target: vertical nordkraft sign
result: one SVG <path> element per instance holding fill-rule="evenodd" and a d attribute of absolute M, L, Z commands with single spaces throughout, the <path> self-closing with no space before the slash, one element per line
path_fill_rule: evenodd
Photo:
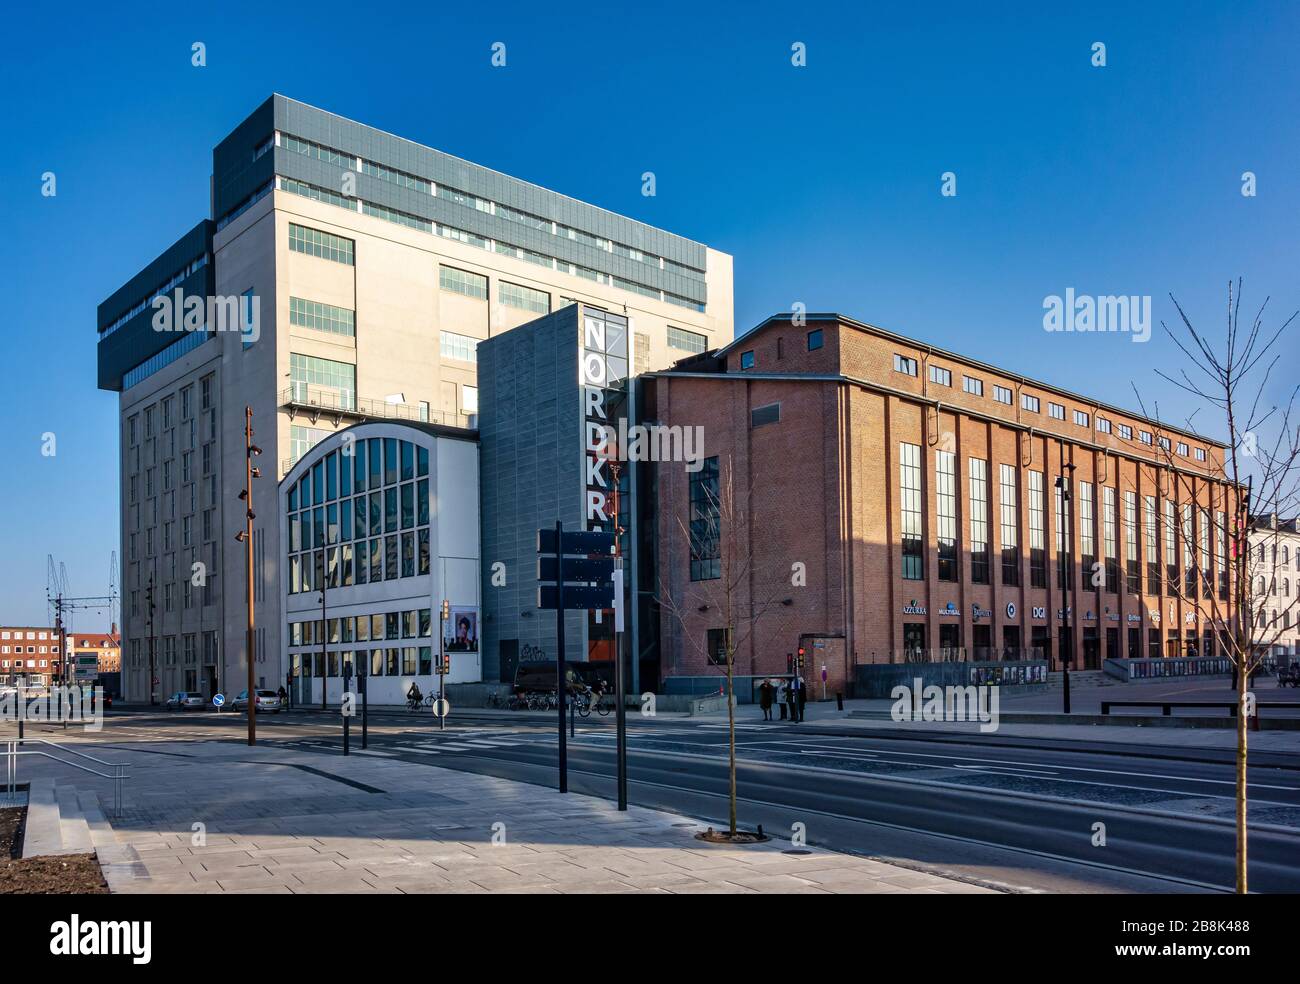
<path fill-rule="evenodd" d="M 613 445 L 618 430 L 617 423 L 626 410 L 626 389 L 628 374 L 628 320 L 623 316 L 584 307 L 581 311 L 581 329 L 580 392 L 583 420 L 584 465 L 583 470 L 583 529 L 611 531 L 615 522 L 612 509 L 613 476 L 609 467 L 610 459 L 618 455 Z"/>

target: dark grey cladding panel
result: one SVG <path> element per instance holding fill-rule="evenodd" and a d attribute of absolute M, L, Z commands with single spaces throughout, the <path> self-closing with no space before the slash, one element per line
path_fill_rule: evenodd
<path fill-rule="evenodd" d="M 554 655 L 554 614 L 536 612 L 536 530 L 553 526 L 557 518 L 575 530 L 581 522 L 582 433 L 580 415 L 578 306 L 572 305 L 478 344 L 479 414 L 482 487 L 483 625 L 484 679 L 498 679 L 500 640 L 514 639 Z M 569 658 L 582 658 L 585 621 L 578 612 L 569 614 Z M 492 585 L 492 564 L 506 564 L 507 586 Z"/>
<path fill-rule="evenodd" d="M 97 310 L 97 329 L 102 330 L 140 301 L 147 298 L 190 262 L 202 254 L 211 252 L 214 223 L 204 218 L 101 303 Z"/>
<path fill-rule="evenodd" d="M 213 149 L 213 218 L 220 219 L 265 185 L 274 175 L 274 161 L 269 153 L 254 161 L 255 150 L 274 134 L 274 104 L 277 97 L 270 97 Z"/>
<path fill-rule="evenodd" d="M 274 99 L 274 127 L 282 131 L 423 178 L 591 233 L 703 271 L 706 264 L 706 248 L 701 244 L 500 173 L 277 95 Z M 470 229 L 463 219 L 459 227 L 541 251 L 540 239 L 535 246 L 496 230 L 525 231 L 525 227 L 466 208 L 479 225 Z M 598 265 L 575 254 L 561 257 L 632 279 L 639 279 L 605 266 L 617 258 L 605 253 L 606 262 Z M 684 284 L 673 292 L 702 301 L 684 283 L 701 283 L 674 273 Z M 452 213 L 443 218 L 423 209 L 413 214 L 453 224 Z M 556 237 L 544 236 L 548 245 L 557 243 Z M 647 265 L 625 260 L 633 269 Z M 374 199 L 398 208 L 395 201 Z M 396 192 L 403 190 L 375 181 Z M 337 182 L 327 186 L 337 190 Z"/>
<path fill-rule="evenodd" d="M 177 273 L 202 254 L 210 253 L 214 224 L 205 219 L 183 236 L 100 305 L 97 311 L 97 328 L 103 329 L 138 303 L 151 297 Z M 153 331 L 154 309 L 147 307 L 106 337 L 101 337 L 97 345 L 97 384 L 100 389 L 120 391 L 124 374 L 180 338 L 178 334 Z M 209 262 L 173 287 L 172 291 L 179 289 L 186 295 L 211 296 L 215 291 L 215 265 Z"/>

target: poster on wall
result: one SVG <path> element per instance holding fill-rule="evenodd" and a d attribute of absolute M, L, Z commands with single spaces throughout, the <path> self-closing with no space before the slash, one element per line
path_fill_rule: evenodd
<path fill-rule="evenodd" d="M 444 648 L 446 652 L 478 652 L 478 632 L 477 628 L 478 614 L 476 609 L 464 608 L 451 608 L 450 620 L 444 628 Z"/>

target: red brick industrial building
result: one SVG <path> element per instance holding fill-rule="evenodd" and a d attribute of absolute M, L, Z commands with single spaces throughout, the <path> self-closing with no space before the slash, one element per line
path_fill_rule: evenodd
<path fill-rule="evenodd" d="M 646 418 L 664 425 L 702 427 L 704 464 L 698 472 L 662 464 L 657 474 L 658 599 L 660 606 L 662 676 L 716 675 L 724 625 L 735 624 L 736 672 L 745 676 L 784 673 L 790 652 L 808 650 L 807 677 L 817 692 L 823 665 L 833 691 L 853 677 L 853 665 L 940 657 L 1007 660 L 1044 656 L 1058 669 L 1065 641 L 1065 552 L 1057 481 L 1062 457 L 1073 466 L 1073 668 L 1098 668 L 1103 658 L 1221 653 L 1218 635 L 1232 626 L 1226 529 L 1238 510 L 1237 495 L 1222 473 L 1224 448 L 1202 437 L 838 315 L 817 313 L 797 325 L 791 315 L 774 316 L 724 349 L 685 360 L 646 380 Z M 1192 562 L 1212 575 L 1198 584 Z M 1090 344 L 1072 337 L 1057 344 Z"/>

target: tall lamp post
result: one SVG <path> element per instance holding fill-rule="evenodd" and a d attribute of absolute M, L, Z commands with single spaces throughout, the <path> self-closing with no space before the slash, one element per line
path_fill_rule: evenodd
<path fill-rule="evenodd" d="M 326 614 L 326 591 L 328 575 L 328 565 L 325 540 L 328 540 L 328 529 L 322 542 L 320 574 L 321 628 L 321 669 L 319 675 L 322 681 L 321 688 L 321 707 L 322 711 L 326 710 L 326 692 L 328 676 L 327 657 L 328 631 L 328 624 Z"/>
<path fill-rule="evenodd" d="M 255 619 L 253 525 L 255 514 L 252 508 L 252 480 L 261 477 L 260 469 L 252 465 L 253 457 L 262 454 L 261 449 L 253 444 L 252 409 L 246 405 L 245 415 L 246 461 L 246 482 L 238 497 L 245 503 L 245 528 L 236 534 L 236 540 L 243 543 L 245 548 L 247 569 L 247 637 L 246 642 L 248 741 L 249 746 L 256 745 L 256 707 L 257 701 L 254 672 L 255 632 Z"/>
<path fill-rule="evenodd" d="M 1062 500 L 1063 521 L 1065 526 L 1064 537 L 1064 611 L 1065 639 L 1062 647 L 1063 685 L 1063 713 L 1071 714 L 1070 669 L 1073 657 L 1073 616 L 1071 600 L 1071 592 L 1075 574 L 1073 559 L 1073 513 L 1070 505 L 1075 465 L 1066 461 L 1064 442 L 1058 444 L 1060 455 L 1060 473 L 1056 481 Z"/>

